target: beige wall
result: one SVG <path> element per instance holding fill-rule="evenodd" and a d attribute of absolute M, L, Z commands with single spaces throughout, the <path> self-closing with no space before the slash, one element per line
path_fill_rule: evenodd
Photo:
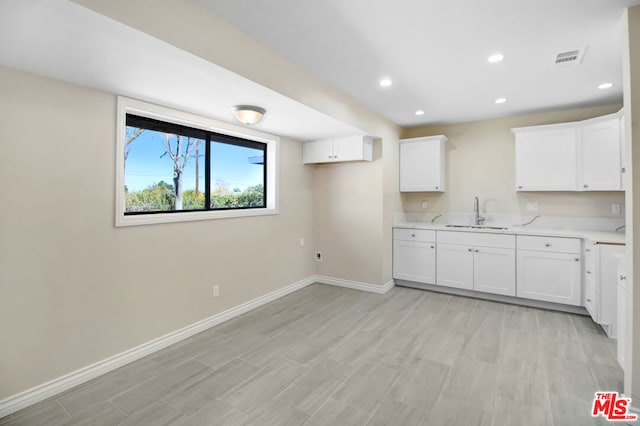
<path fill-rule="evenodd" d="M 380 250 L 382 238 L 382 222 L 381 159 L 368 163 L 349 163 L 311 166 L 315 169 L 314 204 L 314 228 L 316 232 L 317 249 L 323 252 L 324 260 L 318 263 L 317 271 L 319 275 L 379 285 L 382 284 L 382 254 Z"/>
<path fill-rule="evenodd" d="M 515 180 L 514 139 L 510 129 L 514 127 L 549 124 L 586 119 L 619 111 L 621 105 L 608 106 L 517 116 L 498 119 L 438 126 L 429 126 L 403 129 L 402 138 L 445 134 L 449 139 L 446 145 L 446 181 L 447 189 L 445 193 L 402 193 L 403 210 L 409 212 L 472 212 L 474 195 L 478 195 L 482 203 L 482 211 L 492 213 L 531 214 L 525 210 L 527 202 L 538 202 L 538 215 L 553 215 L 611 216 L 611 203 L 624 203 L 623 192 L 556 193 L 542 192 L 527 192 L 517 193 L 514 188 Z M 423 210 L 420 203 L 424 200 L 428 202 L 428 208 Z"/>
<path fill-rule="evenodd" d="M 625 394 L 632 398 L 632 404 L 636 409 L 640 408 L 640 285 L 635 279 L 635 270 L 640 270 L 640 226 L 636 226 L 640 220 L 640 185 L 637 178 L 640 174 L 640 91 L 640 5 L 627 10 L 623 18 L 623 61 L 624 99 L 626 134 L 626 154 L 631 160 L 628 164 L 626 212 L 627 253 L 626 264 L 627 288 L 627 322 L 628 326 L 626 336 L 627 345 L 625 355 L 626 360 L 625 364 L 624 388 Z"/>
<path fill-rule="evenodd" d="M 1 186 L 0 239 L 0 399 L 85 366 L 315 274 L 313 216 L 313 169 L 301 164 L 301 143 L 288 140 L 281 141 L 280 215 L 118 228 L 114 228 L 115 100 L 116 96 L 0 67 L 0 119 L 1 137 L 0 174 L 5 184 Z M 212 284 L 220 284 L 220 296 L 215 299 L 210 296 Z M 299 247 L 299 237 L 307 239 L 305 247 Z"/>

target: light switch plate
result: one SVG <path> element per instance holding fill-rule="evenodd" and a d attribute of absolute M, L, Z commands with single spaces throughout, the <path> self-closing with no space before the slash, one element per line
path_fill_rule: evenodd
<path fill-rule="evenodd" d="M 611 210 L 612 214 L 621 214 L 621 205 L 616 203 L 613 203 L 611 206 Z"/>
<path fill-rule="evenodd" d="M 428 202 L 426 201 L 422 201 L 421 204 L 422 209 L 427 209 L 428 205 Z"/>

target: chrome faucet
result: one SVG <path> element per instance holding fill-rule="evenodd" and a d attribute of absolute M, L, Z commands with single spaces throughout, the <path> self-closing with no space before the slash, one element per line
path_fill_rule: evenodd
<path fill-rule="evenodd" d="M 474 201 L 474 215 L 475 213 L 474 220 L 474 224 L 477 226 L 481 225 L 484 222 L 485 218 L 484 216 L 480 214 L 479 204 L 479 200 L 478 196 L 475 196 Z"/>

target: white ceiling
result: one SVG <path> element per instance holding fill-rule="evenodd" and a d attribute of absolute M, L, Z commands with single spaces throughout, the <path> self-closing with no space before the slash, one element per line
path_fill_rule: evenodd
<path fill-rule="evenodd" d="M 0 64 L 38 74 L 180 109 L 225 121 L 233 121 L 230 108 L 234 105 L 247 104 L 262 106 L 268 110 L 263 119 L 252 128 L 301 140 L 307 140 L 339 135 L 353 135 L 361 131 L 209 62 L 116 21 L 66 0 L 1 0 L 0 5 Z"/>
<path fill-rule="evenodd" d="M 624 9 L 631 5 L 640 4 L 640 0 L 393 0 L 330 0 L 314 1 L 288 0 L 266 1 L 244 0 L 195 0 L 221 17 L 308 71 L 402 126 L 469 121 L 530 112 L 621 102 L 622 98 L 621 49 L 621 19 Z M 555 53 L 584 47 L 586 51 L 582 64 L 559 68 L 551 65 Z M 487 57 L 496 52 L 502 52 L 506 59 L 500 64 L 488 64 Z M 385 90 L 377 85 L 382 76 L 391 78 L 394 84 Z M 603 92 L 596 87 L 605 80 L 614 83 L 614 88 Z M 506 103 L 497 106 L 493 101 L 500 97 L 508 98 Z M 419 108 L 426 112 L 420 117 L 414 114 Z"/>

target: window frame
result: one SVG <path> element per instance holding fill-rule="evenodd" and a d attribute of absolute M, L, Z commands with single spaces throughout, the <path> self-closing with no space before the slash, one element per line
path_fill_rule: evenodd
<path fill-rule="evenodd" d="M 251 129 L 154 104 L 119 96 L 117 100 L 115 206 L 115 223 L 116 227 L 230 218 L 259 216 L 279 214 L 278 204 L 279 196 L 278 186 L 279 168 L 279 137 Z M 223 136 L 228 136 L 266 144 L 265 185 L 266 207 L 251 207 L 203 210 L 190 210 L 171 212 L 155 212 L 131 214 L 125 214 L 126 205 L 124 164 L 126 121 L 126 114 L 130 114 L 219 134 Z"/>

